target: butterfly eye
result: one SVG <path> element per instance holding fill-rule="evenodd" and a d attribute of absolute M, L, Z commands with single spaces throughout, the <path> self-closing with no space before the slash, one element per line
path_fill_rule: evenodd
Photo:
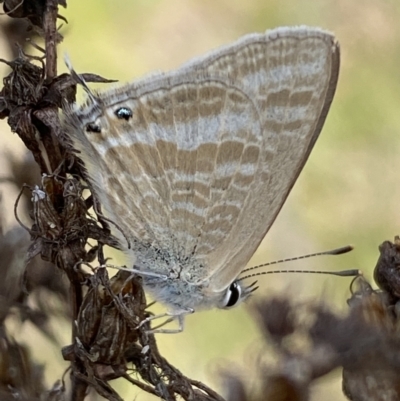
<path fill-rule="evenodd" d="M 86 132 L 99 133 L 101 133 L 101 129 L 100 125 L 99 125 L 95 123 L 91 123 L 86 125 Z"/>
<path fill-rule="evenodd" d="M 115 115 L 116 115 L 118 119 L 123 119 L 127 121 L 131 118 L 133 114 L 131 109 L 125 107 L 121 107 L 115 111 Z"/>
<path fill-rule="evenodd" d="M 229 308 L 235 306 L 240 301 L 242 293 L 242 289 L 238 282 L 234 281 L 230 286 L 227 291 L 224 298 L 223 303 L 223 308 Z"/>

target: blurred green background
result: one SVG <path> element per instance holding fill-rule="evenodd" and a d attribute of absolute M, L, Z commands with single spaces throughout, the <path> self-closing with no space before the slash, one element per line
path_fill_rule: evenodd
<path fill-rule="evenodd" d="M 155 70 L 167 70 L 175 68 L 190 58 L 232 41 L 244 34 L 287 25 L 305 25 L 317 26 L 333 31 L 341 44 L 342 61 L 338 89 L 324 128 L 307 164 L 279 216 L 252 260 L 251 265 L 311 252 L 329 249 L 351 243 L 356 247 L 352 253 L 337 257 L 324 257 L 290 263 L 281 268 L 335 270 L 359 267 L 369 279 L 378 256 L 377 246 L 383 241 L 399 234 L 400 104 L 400 1 L 394 0 L 223 0 L 69 0 L 67 9 L 59 12 L 70 21 L 60 29 L 65 38 L 59 49 L 59 72 L 66 72 L 62 55 L 67 52 L 77 72 L 95 73 L 125 82 Z M 203 381 L 220 391 L 222 387 L 218 374 L 221 370 L 231 369 L 246 378 L 246 368 L 253 364 L 263 347 L 254 317 L 251 313 L 251 303 L 264 296 L 283 293 L 297 300 L 321 299 L 336 310 L 345 311 L 349 280 L 325 276 L 303 275 L 272 275 L 260 279 L 260 288 L 249 303 L 233 310 L 203 312 L 187 317 L 185 332 L 175 335 L 158 335 L 161 352 L 187 376 Z M 342 400 L 339 370 L 313 386 L 312 400 Z M 60 361 L 59 350 L 43 342 L 44 348 L 35 351 L 41 361 L 46 362 L 49 384 L 60 377 L 66 365 Z M 9 153 L 22 157 L 23 149 L 19 139 L 10 133 L 5 123 L 1 121 L 1 149 L 6 149 L 0 158 Z M 7 205 L 12 205 L 16 195 L 6 184 L 1 189 Z M 140 390 L 121 383 L 125 399 L 133 399 Z M 70 343 L 68 328 L 59 335 L 64 345 Z M 0 37 L 0 57 L 8 58 L 5 45 Z M 24 326 L 24 333 L 18 333 L 42 342 Z M 8 213 L 7 224 L 14 225 L 12 214 Z M 8 70 L 0 65 L 2 75 Z M 141 394 L 138 399 L 150 398 Z"/>

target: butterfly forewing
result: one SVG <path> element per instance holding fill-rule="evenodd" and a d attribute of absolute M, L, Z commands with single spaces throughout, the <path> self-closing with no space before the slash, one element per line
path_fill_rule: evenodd
<path fill-rule="evenodd" d="M 220 255 L 216 252 L 216 259 L 210 264 L 216 267 L 212 282 L 215 289 L 222 288 L 234 278 L 248 261 L 273 222 L 298 176 L 321 130 L 336 88 L 339 66 L 339 48 L 333 36 L 319 30 L 282 28 L 265 35 L 249 35 L 233 46 L 211 56 L 188 64 L 188 69 L 192 68 L 210 75 L 223 77 L 245 92 L 253 100 L 258 110 L 263 131 L 262 145 L 260 150 L 262 154 L 262 164 L 256 175 L 255 190 L 243 209 L 228 241 L 230 248 L 225 259 L 221 260 Z"/>

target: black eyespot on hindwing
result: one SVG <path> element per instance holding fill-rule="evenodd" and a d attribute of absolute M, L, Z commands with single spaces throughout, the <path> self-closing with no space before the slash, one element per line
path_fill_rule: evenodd
<path fill-rule="evenodd" d="M 90 123 L 86 125 L 86 132 L 99 133 L 101 133 L 101 129 L 100 125 L 99 125 L 95 123 Z"/>
<path fill-rule="evenodd" d="M 123 119 L 127 121 L 133 116 L 132 110 L 126 107 L 120 107 L 115 111 L 115 115 L 116 115 L 118 119 Z"/>

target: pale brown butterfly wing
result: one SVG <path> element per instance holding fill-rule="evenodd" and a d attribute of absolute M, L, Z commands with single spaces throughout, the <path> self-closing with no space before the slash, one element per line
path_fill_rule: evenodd
<path fill-rule="evenodd" d="M 155 75 L 100 95 L 100 102 L 69 114 L 67 124 L 74 126 L 71 134 L 88 170 L 90 179 L 109 218 L 118 225 L 121 244 L 129 242 L 141 268 L 162 273 L 177 267 L 185 282 L 202 283 L 211 278 L 206 291 L 211 294 L 227 287 L 245 266 L 274 220 L 303 166 L 321 129 L 335 90 L 339 63 L 339 50 L 332 36 L 322 31 L 306 28 L 289 29 L 285 28 L 257 35 L 250 35 L 233 44 L 192 62 L 172 73 Z M 117 118 L 116 113 L 121 108 L 132 110 L 132 116 L 127 121 Z M 94 122 L 102 127 L 101 133 L 85 132 L 86 124 Z"/>

